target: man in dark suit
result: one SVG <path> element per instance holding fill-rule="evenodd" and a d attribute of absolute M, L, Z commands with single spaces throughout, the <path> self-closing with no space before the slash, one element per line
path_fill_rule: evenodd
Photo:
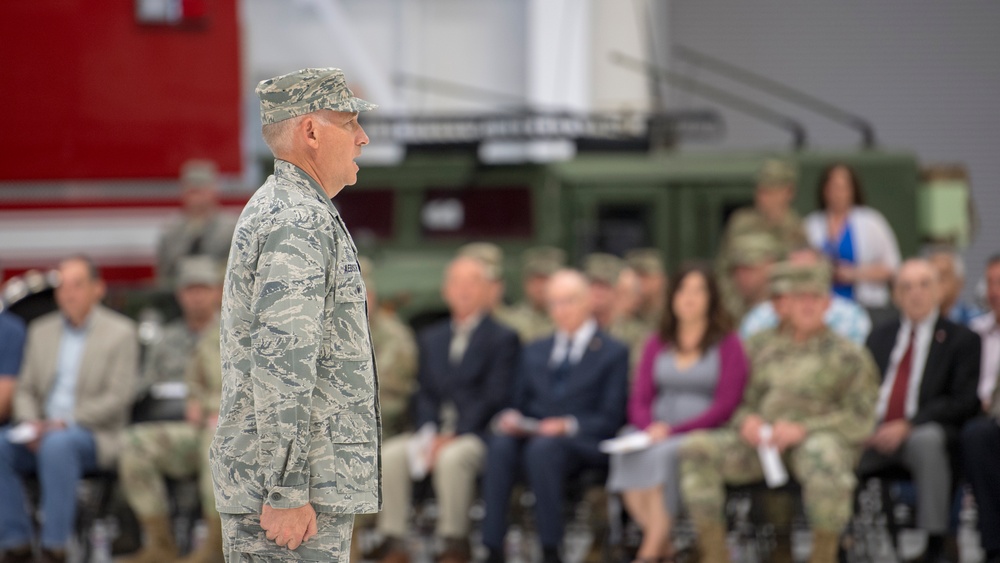
<path fill-rule="evenodd" d="M 863 478 L 900 465 L 912 474 L 918 494 L 917 523 L 930 536 L 923 560 L 936 562 L 941 560 L 948 520 L 953 478 L 952 452 L 963 424 L 979 411 L 977 388 L 980 365 L 980 337 L 970 330 L 939 316 L 940 289 L 936 271 L 927 260 L 909 260 L 899 269 L 894 288 L 894 297 L 902 318 L 875 329 L 868 338 L 867 344 L 883 376 L 877 408 L 878 423 L 859 464 L 858 472 Z"/>
<path fill-rule="evenodd" d="M 553 275 L 547 287 L 548 308 L 557 330 L 556 335 L 533 343 L 524 349 L 517 374 L 516 390 L 512 405 L 498 416 L 494 425 L 495 433 L 490 440 L 483 486 L 487 512 L 483 525 L 483 541 L 490 551 L 490 562 L 502 562 L 508 502 L 518 474 L 522 472 L 535 496 L 536 521 L 546 563 L 559 561 L 558 549 L 562 542 L 564 484 L 566 479 L 588 467 L 606 467 L 607 457 L 598 450 L 599 441 L 612 437 L 624 423 L 628 386 L 628 349 L 599 330 L 593 317 L 587 279 L 577 271 L 562 270 Z"/>
<path fill-rule="evenodd" d="M 446 546 L 439 559 L 442 563 L 463 563 L 470 559 L 468 513 L 475 499 L 476 479 L 482 467 L 486 450 L 484 439 L 490 421 L 508 401 L 520 344 L 517 334 L 497 323 L 487 312 L 492 306 L 497 271 L 493 265 L 474 256 L 460 256 L 451 262 L 446 272 L 443 295 L 451 314 L 449 319 L 426 328 L 418 337 L 419 357 L 418 378 L 419 388 L 415 403 L 417 428 L 433 428 L 434 436 L 427 459 L 432 470 L 433 484 L 439 508 L 436 533 Z M 385 442 L 383 449 L 383 510 L 379 517 L 378 530 L 387 540 L 385 562 L 404 563 L 409 560 L 402 540 L 406 537 L 412 482 L 411 470 L 413 435 L 404 435 Z"/>

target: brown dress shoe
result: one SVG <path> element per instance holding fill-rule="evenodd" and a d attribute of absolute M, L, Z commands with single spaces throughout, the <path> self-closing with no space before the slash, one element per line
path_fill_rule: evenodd
<path fill-rule="evenodd" d="M 471 549 L 467 540 L 446 538 L 445 541 L 444 549 L 437 559 L 437 563 L 469 563 L 471 556 Z"/>
<path fill-rule="evenodd" d="M 30 546 L 25 546 L 25 547 L 10 549 L 6 551 L 0 559 L 0 563 L 32 563 L 34 562 L 32 551 Z"/>
<path fill-rule="evenodd" d="M 38 558 L 39 563 L 66 563 L 66 552 L 63 550 L 54 550 L 42 549 L 39 560 Z"/>
<path fill-rule="evenodd" d="M 402 549 L 394 548 L 388 551 L 379 561 L 382 563 L 410 563 L 410 558 L 408 552 Z"/>

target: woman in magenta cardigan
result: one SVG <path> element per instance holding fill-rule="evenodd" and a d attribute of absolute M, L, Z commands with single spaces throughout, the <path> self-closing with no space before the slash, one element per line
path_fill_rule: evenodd
<path fill-rule="evenodd" d="M 630 426 L 648 433 L 654 444 L 646 450 L 612 456 L 608 490 L 622 494 L 626 509 L 643 531 L 643 540 L 635 560 L 644 563 L 661 561 L 672 556 L 670 537 L 672 520 L 680 508 L 679 487 L 678 448 L 686 432 L 719 427 L 727 422 L 741 401 L 747 378 L 748 364 L 741 344 L 722 305 L 718 289 L 709 269 L 693 265 L 679 271 L 669 285 L 660 331 L 648 340 L 639 364 L 628 408 Z"/>

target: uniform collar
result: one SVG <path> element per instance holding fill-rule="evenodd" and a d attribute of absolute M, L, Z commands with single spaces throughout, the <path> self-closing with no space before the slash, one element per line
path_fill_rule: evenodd
<path fill-rule="evenodd" d="M 302 169 L 291 162 L 280 159 L 275 159 L 274 172 L 274 176 L 291 182 L 304 188 L 311 189 L 315 195 L 327 205 L 335 216 L 339 216 L 339 213 L 331 198 L 329 197 L 318 182 Z"/>

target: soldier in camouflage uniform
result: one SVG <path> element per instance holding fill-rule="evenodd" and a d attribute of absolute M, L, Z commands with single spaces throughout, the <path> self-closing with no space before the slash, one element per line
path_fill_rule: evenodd
<path fill-rule="evenodd" d="M 778 259 L 783 259 L 793 249 L 808 245 L 801 218 L 791 206 L 795 196 L 797 172 L 793 164 L 780 160 L 770 159 L 764 162 L 759 172 L 754 206 L 736 211 L 728 220 L 717 255 L 716 274 L 720 289 L 728 308 L 737 308 L 730 311 L 737 324 L 742 315 L 738 309 L 738 292 L 731 276 L 735 261 L 740 255 L 732 246 L 736 240 L 747 235 L 769 235 L 777 249 Z"/>
<path fill-rule="evenodd" d="M 874 407 L 878 391 L 878 374 L 870 353 L 824 327 L 824 312 L 829 303 L 830 277 L 828 268 L 801 267 L 792 274 L 787 312 L 788 328 L 784 333 L 773 329 L 751 339 L 746 345 L 751 364 L 751 377 L 743 402 L 727 429 L 692 434 L 681 449 L 681 486 L 688 510 L 695 524 L 703 562 L 724 563 L 730 560 L 725 540 L 724 500 L 726 484 L 746 484 L 764 479 L 756 447 L 761 443 L 761 428 L 766 424 L 774 428 L 770 443 L 781 451 L 784 464 L 803 487 L 803 499 L 814 534 L 811 563 L 836 562 L 839 535 L 850 518 L 856 477 L 854 471 L 863 443 L 874 426 Z"/>
<path fill-rule="evenodd" d="M 348 559 L 354 514 L 376 512 L 381 506 L 380 417 L 376 371 L 366 303 L 366 291 L 359 267 L 356 247 L 331 199 L 358 179 L 355 160 L 369 140 L 356 118 L 376 106 L 353 96 L 340 69 L 306 69 L 260 82 L 256 90 L 260 100 L 264 140 L 276 157 L 274 172 L 249 200 L 237 224 L 224 287 L 221 327 L 222 398 L 218 425 L 210 452 L 217 510 L 221 513 L 225 555 L 228 562 L 285 561 L 335 561 Z"/>
<path fill-rule="evenodd" d="M 225 263 L 231 244 L 235 223 L 231 217 L 219 212 L 217 191 L 218 173 L 216 163 L 206 160 L 188 160 L 181 168 L 180 177 L 183 214 L 166 227 L 160 238 L 157 249 L 157 280 L 161 288 L 170 290 L 174 288 L 180 262 L 186 257 L 202 255 L 211 257 L 221 263 Z"/>
<path fill-rule="evenodd" d="M 630 379 L 641 354 L 642 346 L 649 334 L 644 323 L 634 317 L 620 315 L 615 300 L 615 287 L 625 265 L 621 259 L 613 255 L 604 253 L 592 253 L 585 258 L 583 270 L 590 282 L 595 317 L 600 327 L 617 340 L 625 344 L 630 349 Z"/>
<path fill-rule="evenodd" d="M 666 272 L 661 254 L 657 248 L 640 248 L 628 252 L 625 257 L 625 263 L 638 275 L 640 290 L 640 299 L 638 315 L 649 333 L 657 330 L 663 312 L 667 281 Z"/>
<path fill-rule="evenodd" d="M 771 268 L 782 256 L 782 250 L 773 237 L 763 233 L 755 233 L 742 236 L 733 241 L 729 249 L 733 254 L 729 262 L 732 268 L 729 273 L 729 279 L 733 291 L 723 295 L 723 303 L 738 327 L 745 315 L 757 305 L 767 300 L 769 296 L 768 276 Z"/>
<path fill-rule="evenodd" d="M 167 326 L 162 337 L 147 354 L 143 384 L 155 394 L 157 384 L 185 382 L 189 395 L 186 421 L 147 422 L 131 426 L 124 431 L 118 469 L 124 494 L 130 506 L 142 523 L 146 544 L 142 550 L 124 561 L 128 563 L 157 563 L 176 559 L 177 551 L 169 521 L 169 507 L 164 477 L 178 479 L 199 475 L 201 484 L 201 499 L 210 533 L 204 548 L 186 560 L 190 563 L 222 560 L 218 516 L 215 511 L 210 474 L 207 469 L 208 444 L 215 423 L 205 424 L 215 418 L 218 408 L 219 368 L 218 345 L 218 313 L 221 300 L 222 266 L 209 257 L 192 257 L 180 262 L 177 296 L 185 317 Z"/>
<path fill-rule="evenodd" d="M 554 326 L 547 313 L 545 299 L 545 287 L 550 276 L 565 265 L 566 259 L 564 250 L 553 247 L 535 247 L 525 251 L 522 257 L 523 299 L 511 307 L 501 306 L 494 313 L 497 320 L 515 330 L 518 334 L 523 344 L 546 337 L 554 332 Z"/>
<path fill-rule="evenodd" d="M 504 252 L 497 244 L 486 242 L 473 242 L 462 246 L 456 251 L 456 256 L 470 257 L 479 261 L 484 265 L 486 274 L 490 282 L 492 293 L 490 311 L 493 312 L 505 308 L 503 304 L 505 291 L 504 276 Z"/>

